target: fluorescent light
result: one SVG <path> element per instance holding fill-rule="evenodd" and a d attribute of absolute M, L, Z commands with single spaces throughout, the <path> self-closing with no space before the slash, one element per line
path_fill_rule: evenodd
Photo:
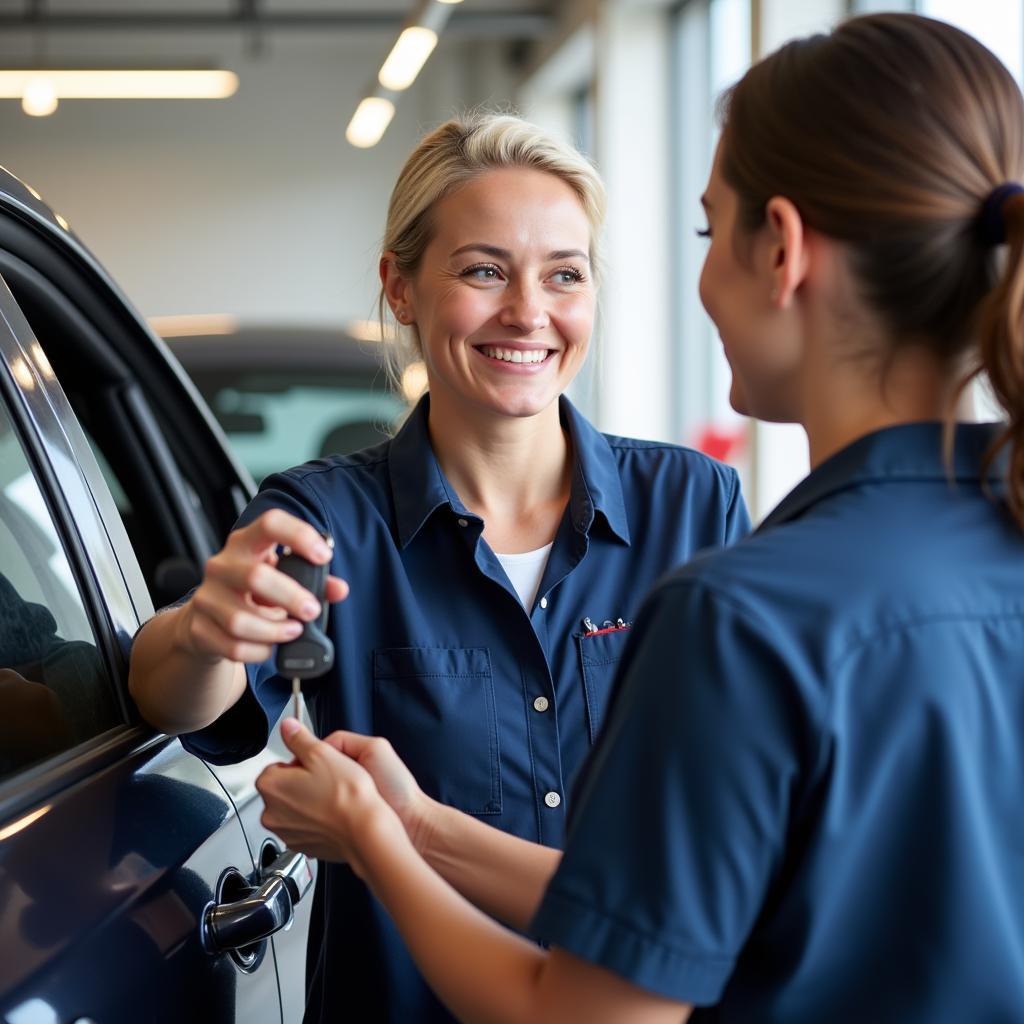
<path fill-rule="evenodd" d="M 45 92 L 61 99 L 216 99 L 231 96 L 238 89 L 238 76 L 232 72 L 221 70 L 96 70 L 26 69 L 22 70 L 0 70 L 0 98 L 26 99 Z"/>
<path fill-rule="evenodd" d="M 395 113 L 394 105 L 387 99 L 380 97 L 366 97 L 359 104 L 346 130 L 346 139 L 353 145 L 360 148 L 370 148 L 379 141 Z"/>
<path fill-rule="evenodd" d="M 430 29 L 413 25 L 402 32 L 380 70 L 378 77 L 380 84 L 387 89 L 398 91 L 408 88 L 413 82 L 437 43 L 437 34 Z"/>
<path fill-rule="evenodd" d="M 58 105 L 58 96 L 53 80 L 44 76 L 36 76 L 26 82 L 22 95 L 22 107 L 25 113 L 31 116 L 48 116 L 56 110 Z"/>
<path fill-rule="evenodd" d="M 462 0 L 438 0 L 436 1 L 443 4 L 452 5 L 463 2 Z"/>

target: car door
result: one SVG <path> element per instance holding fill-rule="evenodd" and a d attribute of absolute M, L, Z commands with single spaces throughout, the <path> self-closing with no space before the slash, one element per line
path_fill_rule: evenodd
<path fill-rule="evenodd" d="M 302 1003 L 301 967 L 310 900 L 300 901 L 312 877 L 304 858 L 285 856 L 259 823 L 254 773 L 272 754 L 224 771 L 226 778 L 139 722 L 126 696 L 127 651 L 133 631 L 152 613 L 152 601 L 180 596 L 227 529 L 252 486 L 225 451 L 216 427 L 171 361 L 88 253 L 25 188 L 0 174 L 0 272 L 19 297 L 0 284 L 0 374 L 5 473 L 0 496 L 0 637 L 42 636 L 43 649 L 14 650 L 0 669 L 0 716 L 9 722 L 7 755 L 0 742 L 0 991 L 0 1016 L 14 1024 L 31 1021 L 299 1020 Z M 277 955 L 290 963 L 283 1006 L 274 965 Z M 247 941 L 276 928 L 277 940 Z M 36 727 L 12 729 L 19 717 Z"/>

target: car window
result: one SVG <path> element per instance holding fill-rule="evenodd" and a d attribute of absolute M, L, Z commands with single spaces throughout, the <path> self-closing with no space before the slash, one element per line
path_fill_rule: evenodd
<path fill-rule="evenodd" d="M 277 471 L 331 454 L 344 454 L 385 441 L 406 407 L 398 397 L 375 386 L 369 377 L 365 383 L 348 377 L 281 372 L 249 374 L 242 370 L 228 374 L 187 367 L 239 457 L 257 481 Z"/>
<path fill-rule="evenodd" d="M 87 740 L 123 722 L 114 687 L 101 656 L 70 565 L 44 499 L 6 410 L 0 407 L 0 778 Z"/>

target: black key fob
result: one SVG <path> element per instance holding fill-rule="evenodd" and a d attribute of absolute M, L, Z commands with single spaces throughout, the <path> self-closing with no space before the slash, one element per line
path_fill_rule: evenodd
<path fill-rule="evenodd" d="M 334 647 L 325 632 L 329 608 L 326 598 L 326 584 L 329 573 L 329 564 L 315 565 L 285 547 L 278 560 L 277 569 L 295 580 L 321 602 L 321 614 L 316 620 L 303 623 L 303 633 L 294 640 L 278 645 L 275 660 L 276 669 L 282 677 L 294 679 L 306 679 L 320 676 L 332 667 L 334 659 Z"/>

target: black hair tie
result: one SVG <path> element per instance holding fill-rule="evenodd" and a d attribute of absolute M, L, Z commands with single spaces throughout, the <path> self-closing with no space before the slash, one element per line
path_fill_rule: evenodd
<path fill-rule="evenodd" d="M 993 189 L 983 203 L 978 219 L 980 237 L 986 245 L 996 246 L 1006 243 L 1005 224 L 1003 214 L 1003 206 L 1011 196 L 1024 192 L 1024 186 L 1014 182 L 1006 182 Z"/>

